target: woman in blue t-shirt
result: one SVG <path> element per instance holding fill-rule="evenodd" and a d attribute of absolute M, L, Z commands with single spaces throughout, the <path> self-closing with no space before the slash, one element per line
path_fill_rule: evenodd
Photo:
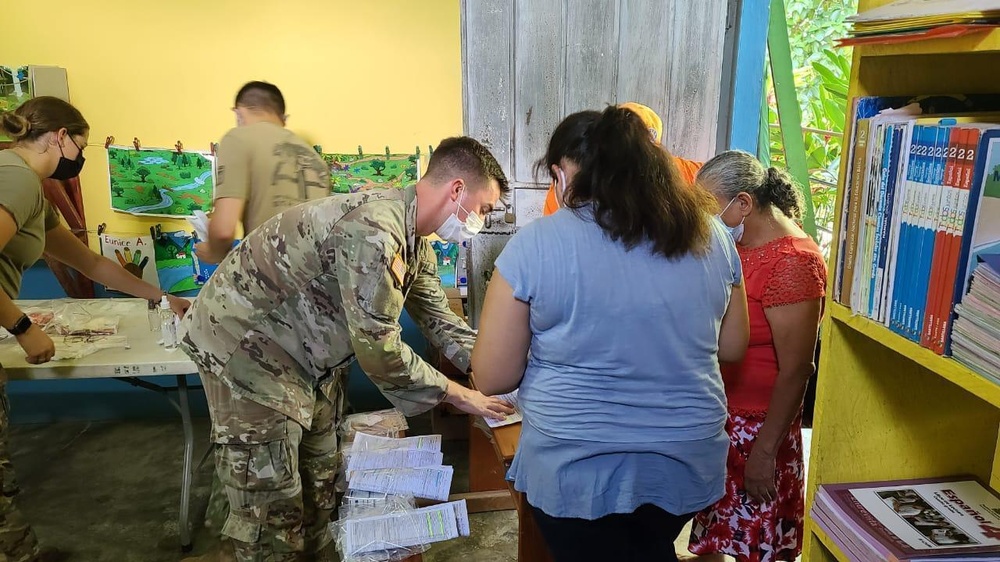
<path fill-rule="evenodd" d="M 473 363 L 475 385 L 487 395 L 518 389 L 524 419 L 520 445 L 509 474 L 516 489 L 526 494 L 547 544 L 556 560 L 676 560 L 672 543 L 690 516 L 723 496 L 728 438 L 724 431 L 727 410 L 718 361 L 739 361 L 747 346 L 748 324 L 740 261 L 730 236 L 713 217 L 718 205 L 707 192 L 686 187 L 668 153 L 650 142 L 643 123 L 632 111 L 611 107 L 602 113 L 584 112 L 569 116 L 554 132 L 544 164 L 561 191 L 565 206 L 553 215 L 532 222 L 514 236 L 499 257 L 486 296 Z"/>

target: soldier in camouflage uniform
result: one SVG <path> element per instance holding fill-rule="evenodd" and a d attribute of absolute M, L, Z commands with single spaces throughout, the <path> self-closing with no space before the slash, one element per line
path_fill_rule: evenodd
<path fill-rule="evenodd" d="M 335 478 L 338 464 L 336 428 L 342 414 L 347 368 L 354 359 L 397 409 L 414 416 L 445 400 L 469 413 L 499 417 L 512 411 L 507 404 L 460 386 L 433 369 L 402 341 L 398 319 L 404 306 L 426 336 L 460 368 L 467 371 L 475 333 L 449 309 L 437 275 L 436 258 L 425 236 L 435 232 L 458 243 L 479 231 L 483 217 L 508 189 L 505 177 L 492 155 L 478 141 L 462 137 L 443 140 L 429 162 L 427 174 L 415 186 L 402 190 L 375 190 L 335 196 L 298 206 L 264 223 L 224 260 L 185 317 L 182 327 L 185 350 L 198 365 L 210 408 L 218 472 L 232 507 L 222 533 L 233 540 L 239 561 L 292 561 L 301 553 L 316 553 L 330 539 L 326 528 L 335 505 Z"/>
<path fill-rule="evenodd" d="M 236 93 L 233 110 L 238 125 L 224 136 L 218 146 L 214 209 L 208 229 L 208 238 L 195 246 L 195 252 L 202 262 L 219 263 L 232 248 L 238 226 L 242 225 L 243 232 L 248 233 L 267 220 L 280 213 L 306 201 L 323 198 L 330 194 L 330 176 L 328 166 L 311 146 L 291 131 L 285 128 L 286 108 L 284 97 L 276 85 L 251 80 Z M 216 475 L 213 479 L 206 515 L 206 524 L 216 531 L 221 530 L 229 510 L 224 490 Z M 229 548 L 223 543 L 222 550 Z"/>

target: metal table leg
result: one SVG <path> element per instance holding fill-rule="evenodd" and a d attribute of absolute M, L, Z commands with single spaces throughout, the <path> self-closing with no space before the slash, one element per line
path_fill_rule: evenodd
<path fill-rule="evenodd" d="M 190 500 L 192 483 L 193 439 L 193 430 L 189 404 L 188 388 L 186 376 L 180 375 L 177 378 L 177 384 L 179 403 L 179 409 L 182 421 L 184 441 L 183 466 L 179 520 L 179 528 L 182 552 L 188 552 L 192 550 L 191 527 L 189 520 Z"/>
<path fill-rule="evenodd" d="M 193 427 L 189 404 L 189 388 L 187 382 L 186 375 L 176 375 L 177 384 L 175 388 L 162 386 L 132 377 L 115 379 L 131 385 L 163 394 L 181 415 L 184 441 L 183 466 L 181 489 L 181 498 L 179 514 L 179 530 L 182 552 L 189 552 L 193 549 L 192 538 L 192 528 L 189 520 L 190 500 L 193 476 Z M 176 401 L 170 394 L 174 389 L 179 393 Z"/>

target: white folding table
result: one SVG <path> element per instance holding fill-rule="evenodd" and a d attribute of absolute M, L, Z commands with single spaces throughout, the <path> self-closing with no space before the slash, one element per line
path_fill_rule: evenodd
<path fill-rule="evenodd" d="M 55 361 L 40 365 L 31 365 L 26 362 L 24 353 L 12 336 L 0 341 L 0 362 L 10 380 L 49 380 L 110 378 L 163 394 L 180 413 L 182 423 L 184 443 L 179 520 L 181 547 L 185 553 L 191 549 L 191 526 L 189 520 L 190 496 L 193 472 L 193 433 L 186 376 L 198 373 L 195 365 L 181 349 L 167 350 L 159 344 L 160 333 L 151 329 L 148 317 L 147 301 L 140 299 L 115 299 L 125 312 L 120 320 L 117 334 L 128 337 L 129 349 L 103 349 L 80 359 Z M 44 301 L 16 301 L 21 308 L 32 306 L 44 307 L 63 302 L 87 302 L 80 300 L 63 299 Z M 175 377 L 176 386 L 165 386 L 143 380 L 137 377 Z"/>

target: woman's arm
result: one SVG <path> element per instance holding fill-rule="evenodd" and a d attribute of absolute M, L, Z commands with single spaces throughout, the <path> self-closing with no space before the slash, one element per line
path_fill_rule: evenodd
<path fill-rule="evenodd" d="M 25 353 L 27 362 L 33 364 L 38 364 L 47 362 L 55 355 L 55 349 L 54 344 L 49 336 L 33 324 L 27 331 L 15 337 Z M 13 328 L 24 314 L 16 305 L 6 291 L 0 290 L 0 325 L 4 328 Z M 5 248 L 17 231 L 17 225 L 11 213 L 5 207 L 0 207 L 0 239 L 0 249 Z"/>
<path fill-rule="evenodd" d="M 748 493 L 759 500 L 766 501 L 775 498 L 775 458 L 780 445 L 785 438 L 792 423 L 799 414 L 809 379 L 815 371 L 814 359 L 822 302 L 820 297 L 793 304 L 765 309 L 765 315 L 770 325 L 778 364 L 778 373 L 765 421 L 757 436 L 745 469 L 745 487 Z"/>
<path fill-rule="evenodd" d="M 77 270 L 85 276 L 106 286 L 146 300 L 159 301 L 164 292 L 130 273 L 118 264 L 94 252 L 61 224 L 46 232 L 45 249 L 46 253 L 61 262 Z M 171 307 L 177 315 L 182 315 L 190 305 L 188 300 L 168 295 Z"/>
<path fill-rule="evenodd" d="M 512 287 L 496 268 L 490 280 L 484 302 L 477 339 L 472 355 L 472 376 L 476 388 L 485 395 L 495 395 L 510 392 L 518 387 L 524 374 L 531 338 L 529 319 L 529 304 L 515 299 Z"/>
<path fill-rule="evenodd" d="M 720 327 L 718 358 L 720 362 L 727 362 L 734 363 L 742 360 L 748 347 L 749 337 L 749 326 L 748 309 L 745 288 L 742 281 L 740 285 L 733 285 L 730 301 Z"/>

